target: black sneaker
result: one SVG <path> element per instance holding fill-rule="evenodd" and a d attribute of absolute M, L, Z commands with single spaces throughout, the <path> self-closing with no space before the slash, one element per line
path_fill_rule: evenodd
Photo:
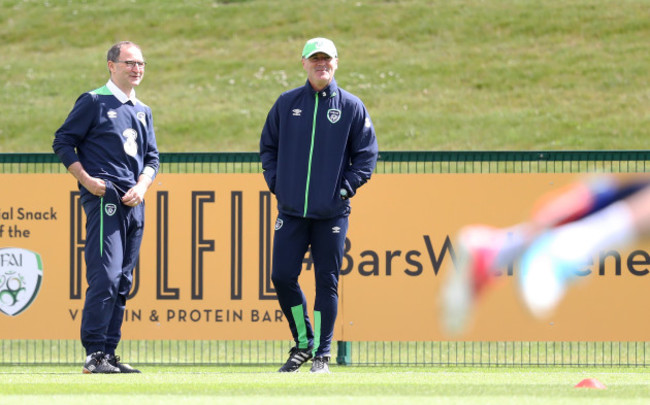
<path fill-rule="evenodd" d="M 94 373 L 105 374 L 120 373 L 120 369 L 108 363 L 107 358 L 104 352 L 100 351 L 91 354 L 87 357 L 85 363 L 83 367 L 83 373 L 88 374 L 96 374 Z"/>
<path fill-rule="evenodd" d="M 310 370 L 311 373 L 319 373 L 328 374 L 330 373 L 328 364 L 331 357 L 327 356 L 317 356 L 315 357 L 314 357 L 312 366 Z"/>
<path fill-rule="evenodd" d="M 312 358 L 312 348 L 305 349 L 301 349 L 294 347 L 289 351 L 290 355 L 287 361 L 277 372 L 297 372 L 301 365 L 308 361 L 308 360 Z"/>
<path fill-rule="evenodd" d="M 109 364 L 119 369 L 121 373 L 141 373 L 141 371 L 139 370 L 134 368 L 128 364 L 124 363 L 121 363 L 120 358 L 119 356 L 110 355 L 110 354 L 105 356 Z"/>

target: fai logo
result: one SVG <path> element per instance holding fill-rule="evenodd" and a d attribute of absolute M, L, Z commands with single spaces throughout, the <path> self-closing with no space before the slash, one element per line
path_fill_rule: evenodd
<path fill-rule="evenodd" d="M 42 263 L 40 255 L 36 253 L 25 249 L 17 248 L 0 248 L 0 312 L 10 316 L 17 316 L 28 308 L 34 301 L 40 290 L 43 274 Z"/>
<path fill-rule="evenodd" d="M 328 120 L 333 124 L 334 124 L 340 120 L 341 116 L 341 111 L 337 109 L 329 109 L 327 113 Z"/>
<path fill-rule="evenodd" d="M 130 156 L 135 157 L 137 154 L 138 147 L 136 141 L 137 133 L 134 129 L 130 128 L 124 131 L 122 135 L 125 139 L 124 144 L 124 149 L 126 153 Z"/>
<path fill-rule="evenodd" d="M 275 225 L 275 229 L 276 231 L 282 228 L 283 224 L 283 220 L 277 217 Z"/>
<path fill-rule="evenodd" d="M 138 120 L 146 127 L 147 126 L 146 121 L 146 116 L 144 112 L 138 112 L 136 115 Z"/>
<path fill-rule="evenodd" d="M 108 216 L 112 216 L 116 213 L 117 209 L 116 205 L 112 203 L 108 203 L 110 204 L 106 204 L 105 208 L 105 212 Z"/>

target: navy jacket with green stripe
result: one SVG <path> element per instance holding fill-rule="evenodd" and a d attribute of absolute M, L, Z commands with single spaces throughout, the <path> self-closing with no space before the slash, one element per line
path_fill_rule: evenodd
<path fill-rule="evenodd" d="M 93 91 L 82 94 L 77 100 L 72 110 L 63 124 L 56 132 L 52 147 L 66 168 L 76 161 L 80 161 L 84 168 L 91 176 L 111 181 L 123 193 L 134 186 L 145 167 L 151 167 L 154 177 L 159 168 L 159 157 L 154 130 L 151 109 L 138 100 L 133 106 L 129 103 L 124 104 L 113 95 L 107 85 Z"/>
<path fill-rule="evenodd" d="M 288 215 L 317 219 L 324 219 L 350 214 L 349 200 L 340 199 L 340 190 L 345 189 L 350 197 L 354 196 L 358 188 L 370 179 L 377 161 L 378 149 L 374 128 L 367 110 L 359 98 L 337 86 L 336 81 L 332 81 L 325 89 L 315 92 L 308 81 L 305 85 L 281 94 L 269 112 L 260 138 L 260 155 L 265 179 L 270 190 L 277 198 L 279 211 Z"/>

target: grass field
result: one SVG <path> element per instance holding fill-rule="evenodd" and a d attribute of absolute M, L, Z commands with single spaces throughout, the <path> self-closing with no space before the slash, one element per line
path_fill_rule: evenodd
<path fill-rule="evenodd" d="M 139 403 L 148 405 L 163 404 L 287 404 L 296 403 L 319 404 L 497 404 L 501 405 L 542 404 L 646 404 L 650 399 L 649 369 L 578 368 L 405 368 L 355 367 L 333 366 L 331 375 L 312 375 L 305 371 L 295 374 L 278 374 L 273 367 L 142 367 L 143 375 L 82 375 L 79 367 L 38 366 L 14 367 L 0 367 L 0 404 L 42 404 Z M 574 388 L 582 379 L 595 378 L 605 385 L 606 389 Z"/>
<path fill-rule="evenodd" d="M 62 123 L 79 94 L 97 88 L 107 81 L 105 54 L 112 43 L 128 38 L 140 44 L 148 61 L 146 76 L 137 95 L 153 109 L 159 146 L 162 152 L 227 151 L 257 151 L 262 122 L 280 92 L 305 84 L 305 74 L 300 64 L 300 51 L 307 37 L 328 36 L 336 42 L 341 57 L 336 77 L 340 86 L 360 96 L 370 110 L 382 150 L 529 150 L 646 149 L 650 125 L 650 96 L 647 70 L 650 63 L 647 40 L 650 36 L 650 9 L 646 0 L 451 0 L 447 1 L 391 0 L 307 2 L 253 0 L 227 1 L 203 0 L 165 1 L 154 0 L 75 1 L 0 0 L 0 107 L 0 152 L 50 152 L 53 133 Z"/>

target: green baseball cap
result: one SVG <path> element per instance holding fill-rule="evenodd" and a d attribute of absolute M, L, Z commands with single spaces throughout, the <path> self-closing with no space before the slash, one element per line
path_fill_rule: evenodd
<path fill-rule="evenodd" d="M 308 58 L 314 54 L 319 53 L 324 53 L 333 58 L 337 58 L 337 52 L 336 48 L 334 44 L 331 40 L 324 38 L 312 38 L 306 42 L 302 52 L 302 58 Z"/>

